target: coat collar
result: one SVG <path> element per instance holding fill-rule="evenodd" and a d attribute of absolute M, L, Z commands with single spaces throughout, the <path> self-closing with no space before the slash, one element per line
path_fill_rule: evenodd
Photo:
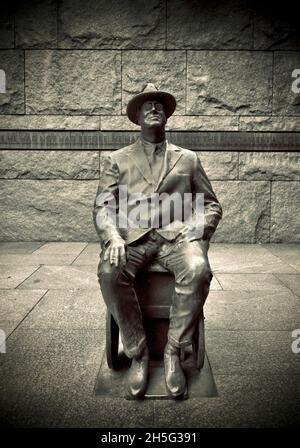
<path fill-rule="evenodd" d="M 155 186 L 157 191 L 164 179 L 173 168 L 180 158 L 182 154 L 179 148 L 166 140 L 166 149 L 164 165 L 161 175 L 157 183 L 154 181 L 149 164 L 148 160 L 143 149 L 142 144 L 140 138 L 127 150 L 127 155 L 135 164 L 146 181 L 151 185 Z"/>

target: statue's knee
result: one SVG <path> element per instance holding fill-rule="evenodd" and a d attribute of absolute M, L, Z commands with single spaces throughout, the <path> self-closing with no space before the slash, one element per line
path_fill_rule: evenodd
<path fill-rule="evenodd" d="M 119 268 L 114 265 L 110 264 L 111 263 L 107 260 L 108 261 L 103 261 L 99 263 L 98 268 L 98 272 L 97 272 L 100 283 L 105 279 L 105 281 L 114 280 L 112 281 L 116 280 L 119 274 Z"/>
<path fill-rule="evenodd" d="M 209 266 L 206 260 L 201 258 L 195 258 L 195 259 L 191 261 L 189 268 L 190 269 L 191 283 L 192 283 L 196 286 L 206 283 L 210 283 L 210 282 L 212 278 L 212 274 Z"/>

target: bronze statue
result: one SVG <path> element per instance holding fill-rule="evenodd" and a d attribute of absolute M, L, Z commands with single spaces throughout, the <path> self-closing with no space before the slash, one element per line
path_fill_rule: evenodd
<path fill-rule="evenodd" d="M 196 154 L 192 151 L 175 146 L 165 139 L 165 126 L 168 118 L 175 112 L 176 99 L 169 93 L 158 90 L 153 84 L 147 84 L 143 91 L 132 98 L 127 107 L 127 115 L 131 121 L 141 126 L 140 138 L 133 144 L 104 157 L 94 209 L 94 221 L 102 246 L 102 251 L 98 271 L 99 282 L 105 303 L 118 324 L 125 353 L 132 361 L 128 378 L 128 392 L 133 399 L 143 397 L 147 387 L 149 355 L 140 307 L 134 288 L 134 281 L 137 273 L 155 260 L 175 276 L 175 285 L 171 309 L 167 343 L 164 352 L 164 363 L 166 387 L 170 396 L 176 398 L 185 394 L 186 381 L 180 360 L 180 350 L 191 343 L 195 327 L 208 293 L 212 276 L 207 254 L 210 240 L 222 215 L 222 209 Z M 202 223 L 195 206 L 195 195 L 200 195 L 203 199 Z M 187 198 L 192 206 L 192 216 L 185 217 L 186 204 L 182 200 Z"/>

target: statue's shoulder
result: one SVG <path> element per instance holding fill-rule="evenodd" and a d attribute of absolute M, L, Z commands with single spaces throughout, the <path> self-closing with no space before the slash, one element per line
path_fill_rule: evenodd
<path fill-rule="evenodd" d="M 119 162 L 125 158 L 135 147 L 136 146 L 136 142 L 134 142 L 134 143 L 121 148 L 116 150 L 107 152 L 107 156 L 112 159 L 111 160 L 115 162 Z M 104 157 L 105 155 L 105 150 L 104 152 Z"/>
<path fill-rule="evenodd" d="M 190 150 L 186 148 L 184 148 L 169 142 L 169 149 L 173 150 L 180 153 L 186 158 L 190 159 L 192 162 L 197 157 L 196 153 L 192 150 Z"/>

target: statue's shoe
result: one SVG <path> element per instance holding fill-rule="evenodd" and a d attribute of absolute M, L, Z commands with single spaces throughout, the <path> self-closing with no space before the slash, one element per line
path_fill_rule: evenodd
<path fill-rule="evenodd" d="M 180 349 L 173 346 L 168 342 L 165 348 L 164 355 L 164 362 L 165 378 L 166 386 L 168 394 L 174 398 L 178 398 L 182 396 L 185 392 L 186 388 L 186 380 L 180 361 Z"/>
<path fill-rule="evenodd" d="M 134 358 L 132 359 L 132 363 L 128 374 L 127 385 L 128 393 L 131 398 L 142 398 L 145 394 L 147 387 L 148 380 L 149 362 L 149 353 L 147 347 L 140 357 Z"/>

